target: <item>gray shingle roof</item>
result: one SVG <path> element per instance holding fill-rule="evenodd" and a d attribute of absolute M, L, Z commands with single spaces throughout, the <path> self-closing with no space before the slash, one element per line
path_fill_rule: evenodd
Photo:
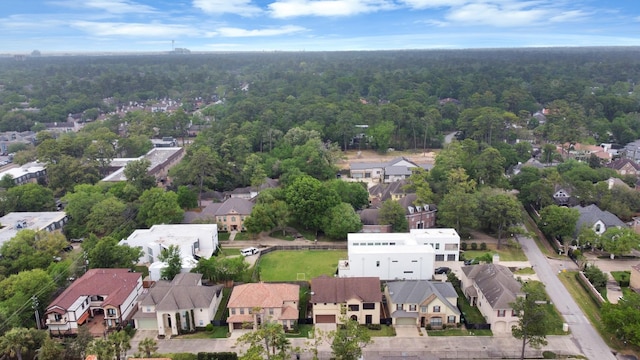
<path fill-rule="evenodd" d="M 461 269 L 467 277 L 475 283 L 480 291 L 493 309 L 512 309 L 510 304 L 515 301 L 517 296 L 523 294 L 521 290 L 521 284 L 515 280 L 512 273 L 507 267 L 497 264 L 479 264 L 481 265 L 465 266 Z"/>
<path fill-rule="evenodd" d="M 457 314 L 459 314 L 458 308 L 447 300 L 447 298 L 457 298 L 457 294 L 451 283 L 447 282 L 435 282 L 424 280 L 407 280 L 403 281 L 393 281 L 387 282 L 389 293 L 393 303 L 400 304 L 419 304 L 431 296 L 434 295 L 449 307 L 453 311 Z"/>
<path fill-rule="evenodd" d="M 619 218 L 610 212 L 601 210 L 597 205 L 593 204 L 585 207 L 579 206 L 572 207 L 580 212 L 580 216 L 576 225 L 576 231 L 579 231 L 582 227 L 584 225 L 591 227 L 599 220 L 603 222 L 607 228 L 610 227 L 619 227 L 627 226 Z"/>
<path fill-rule="evenodd" d="M 162 280 L 157 282 L 155 286 L 149 289 L 147 293 L 142 296 L 140 301 L 142 305 L 156 305 L 156 311 L 171 311 L 185 309 L 208 308 L 211 304 L 215 297 L 222 289 L 223 285 L 209 286 L 198 285 L 202 276 L 201 274 L 180 274 L 171 282 Z"/>

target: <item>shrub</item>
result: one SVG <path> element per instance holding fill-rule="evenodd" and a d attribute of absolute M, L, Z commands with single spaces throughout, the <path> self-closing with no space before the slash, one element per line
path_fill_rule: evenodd
<path fill-rule="evenodd" d="M 367 327 L 369 330 L 381 330 L 382 328 L 383 327 L 379 324 L 368 324 Z"/>
<path fill-rule="evenodd" d="M 472 243 L 471 244 L 471 249 L 473 250 L 477 250 L 478 248 L 478 244 L 474 242 Z"/>
<path fill-rule="evenodd" d="M 201 352 L 197 354 L 197 360 L 237 360 L 238 358 L 237 353 L 231 352 Z"/>
<path fill-rule="evenodd" d="M 487 248 L 487 244 L 484 242 L 483 241 L 480 245 L 480 250 L 486 250 Z"/>
<path fill-rule="evenodd" d="M 208 332 L 211 332 L 215 329 L 214 328 L 213 324 L 210 323 L 205 326 L 205 330 Z"/>
<path fill-rule="evenodd" d="M 596 266 L 592 265 L 587 267 L 584 272 L 585 275 L 589 280 L 593 286 L 597 289 L 605 288 L 608 279 L 606 275 Z"/>
<path fill-rule="evenodd" d="M 461 250 L 466 251 L 468 246 L 469 245 L 465 242 L 463 242 L 459 245 L 461 246 Z"/>
<path fill-rule="evenodd" d="M 428 330 L 432 330 L 432 328 L 431 324 L 426 324 L 425 329 Z"/>
<path fill-rule="evenodd" d="M 551 351 L 543 351 L 543 353 L 542 354 L 544 359 L 555 359 L 557 358 L 555 353 Z"/>

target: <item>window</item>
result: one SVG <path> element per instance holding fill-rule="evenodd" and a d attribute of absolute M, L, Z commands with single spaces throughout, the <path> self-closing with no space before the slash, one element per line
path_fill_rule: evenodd
<path fill-rule="evenodd" d="M 500 317 L 505 317 L 506 315 L 506 310 L 498 310 L 497 312 L 497 316 Z"/>
<path fill-rule="evenodd" d="M 598 234 L 599 232 L 600 234 L 601 228 L 601 224 L 598 223 L 597 225 L 596 223 L 595 230 Z"/>
<path fill-rule="evenodd" d="M 440 248 L 440 243 L 436 243 L 435 246 L 435 250 L 439 250 Z"/>
<path fill-rule="evenodd" d="M 203 320 L 199 320 L 199 326 L 201 326 L 201 328 L 204 324 Z"/>
<path fill-rule="evenodd" d="M 434 317 L 430 319 L 430 321 L 431 325 L 435 327 L 441 327 L 442 325 L 442 318 L 440 317 Z"/>
<path fill-rule="evenodd" d="M 355 305 L 348 305 L 349 312 L 350 311 L 359 311 L 359 305 L 357 304 L 353 304 Z"/>
<path fill-rule="evenodd" d="M 405 274 L 413 274 L 413 271 L 404 271 Z"/>
<path fill-rule="evenodd" d="M 235 216 L 232 216 L 231 219 L 232 222 L 235 222 L 236 220 Z"/>
<path fill-rule="evenodd" d="M 244 308 L 240 308 L 240 315 L 243 315 L 244 313 Z"/>
<path fill-rule="evenodd" d="M 394 242 L 390 242 L 389 245 L 396 245 L 396 243 Z"/>
<path fill-rule="evenodd" d="M 273 308 L 269 308 L 268 311 L 269 315 L 274 315 L 274 310 Z"/>
<path fill-rule="evenodd" d="M 403 305 L 405 304 L 396 304 L 396 310 L 403 310 Z"/>
<path fill-rule="evenodd" d="M 363 303 L 363 310 L 371 310 L 375 309 L 375 303 Z"/>
<path fill-rule="evenodd" d="M 417 309 L 417 305 L 413 304 L 410 304 L 409 307 L 409 311 L 416 311 Z"/>
<path fill-rule="evenodd" d="M 516 311 L 514 310 L 512 310 L 511 316 L 514 317 L 518 317 L 518 315 Z"/>
<path fill-rule="evenodd" d="M 455 244 L 445 244 L 445 245 L 444 249 L 449 251 L 458 250 L 458 245 L 457 243 Z"/>
<path fill-rule="evenodd" d="M 376 267 L 380 267 L 380 261 L 376 261 Z"/>
<path fill-rule="evenodd" d="M 413 263 L 417 263 L 419 261 L 417 260 L 412 260 L 411 262 Z"/>
<path fill-rule="evenodd" d="M 62 320 L 62 316 L 59 314 L 54 314 L 54 317 L 55 321 L 60 321 Z"/>
<path fill-rule="evenodd" d="M 112 308 L 108 308 L 110 309 L 107 309 L 107 315 L 111 316 L 115 316 L 116 314 L 116 310 Z"/>
<path fill-rule="evenodd" d="M 433 307 L 433 312 L 435 313 L 439 313 L 440 311 L 440 306 L 438 305 L 434 306 Z"/>
<path fill-rule="evenodd" d="M 437 254 L 435 257 L 435 261 L 444 261 L 444 254 Z"/>
<path fill-rule="evenodd" d="M 449 317 L 448 315 L 447 322 L 448 324 L 452 324 L 456 323 L 456 316 L 454 315 L 450 315 Z"/>
<path fill-rule="evenodd" d="M 224 222 L 228 221 L 227 220 L 226 216 L 224 216 L 223 219 Z"/>
<path fill-rule="evenodd" d="M 231 308 L 231 314 L 234 315 L 236 314 L 236 309 L 235 308 Z"/>
<path fill-rule="evenodd" d="M 427 311 L 427 306 L 421 306 L 420 308 L 420 312 L 423 313 L 427 313 L 428 309 Z"/>
<path fill-rule="evenodd" d="M 153 254 L 153 249 L 150 247 L 148 247 L 147 250 L 148 253 L 151 257 Z"/>
<path fill-rule="evenodd" d="M 447 261 L 455 261 L 456 259 L 455 260 L 456 255 L 454 254 L 448 254 L 447 257 Z"/>

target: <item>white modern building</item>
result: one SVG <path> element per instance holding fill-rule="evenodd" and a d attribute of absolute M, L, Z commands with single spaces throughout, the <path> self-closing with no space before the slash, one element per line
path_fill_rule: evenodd
<path fill-rule="evenodd" d="M 373 276 L 378 277 L 382 280 L 426 280 L 431 279 L 434 273 L 435 263 L 441 261 L 458 261 L 458 256 L 460 237 L 454 229 L 413 229 L 408 233 L 356 233 L 348 234 L 348 259 L 340 261 L 338 267 L 338 277 L 356 277 Z"/>
<path fill-rule="evenodd" d="M 37 182 L 38 178 L 45 177 L 46 175 L 46 168 L 44 163 L 33 162 L 18 166 L 14 165 L 5 170 L 0 173 L 0 179 L 8 175 L 13 179 L 16 185 L 20 185 L 31 182 Z"/>
<path fill-rule="evenodd" d="M 215 250 L 218 246 L 218 233 L 216 224 L 177 224 L 165 225 L 153 225 L 150 229 L 139 229 L 135 231 L 126 239 L 120 240 L 119 245 L 142 248 L 143 254 L 139 259 L 139 263 L 150 264 L 150 272 L 151 280 L 160 280 L 159 274 L 164 264 L 158 260 L 163 249 L 167 249 L 172 245 L 177 246 L 180 250 L 182 261 L 182 272 L 189 272 L 197 265 L 197 261 L 201 258 L 209 258 L 214 254 Z"/>

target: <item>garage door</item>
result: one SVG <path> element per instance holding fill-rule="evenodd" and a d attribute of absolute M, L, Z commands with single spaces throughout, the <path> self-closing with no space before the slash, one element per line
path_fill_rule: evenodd
<path fill-rule="evenodd" d="M 335 323 L 336 321 L 336 316 L 334 315 L 316 315 L 315 319 L 315 323 Z"/>
<path fill-rule="evenodd" d="M 416 325 L 416 319 L 411 317 L 402 317 L 396 319 L 396 325 Z"/>
<path fill-rule="evenodd" d="M 136 325 L 137 329 L 142 330 L 156 330 L 157 328 L 157 320 L 154 318 L 148 318 L 146 319 L 136 319 Z"/>
<path fill-rule="evenodd" d="M 233 323 L 233 329 L 237 330 L 239 329 L 243 329 L 243 323 Z"/>

